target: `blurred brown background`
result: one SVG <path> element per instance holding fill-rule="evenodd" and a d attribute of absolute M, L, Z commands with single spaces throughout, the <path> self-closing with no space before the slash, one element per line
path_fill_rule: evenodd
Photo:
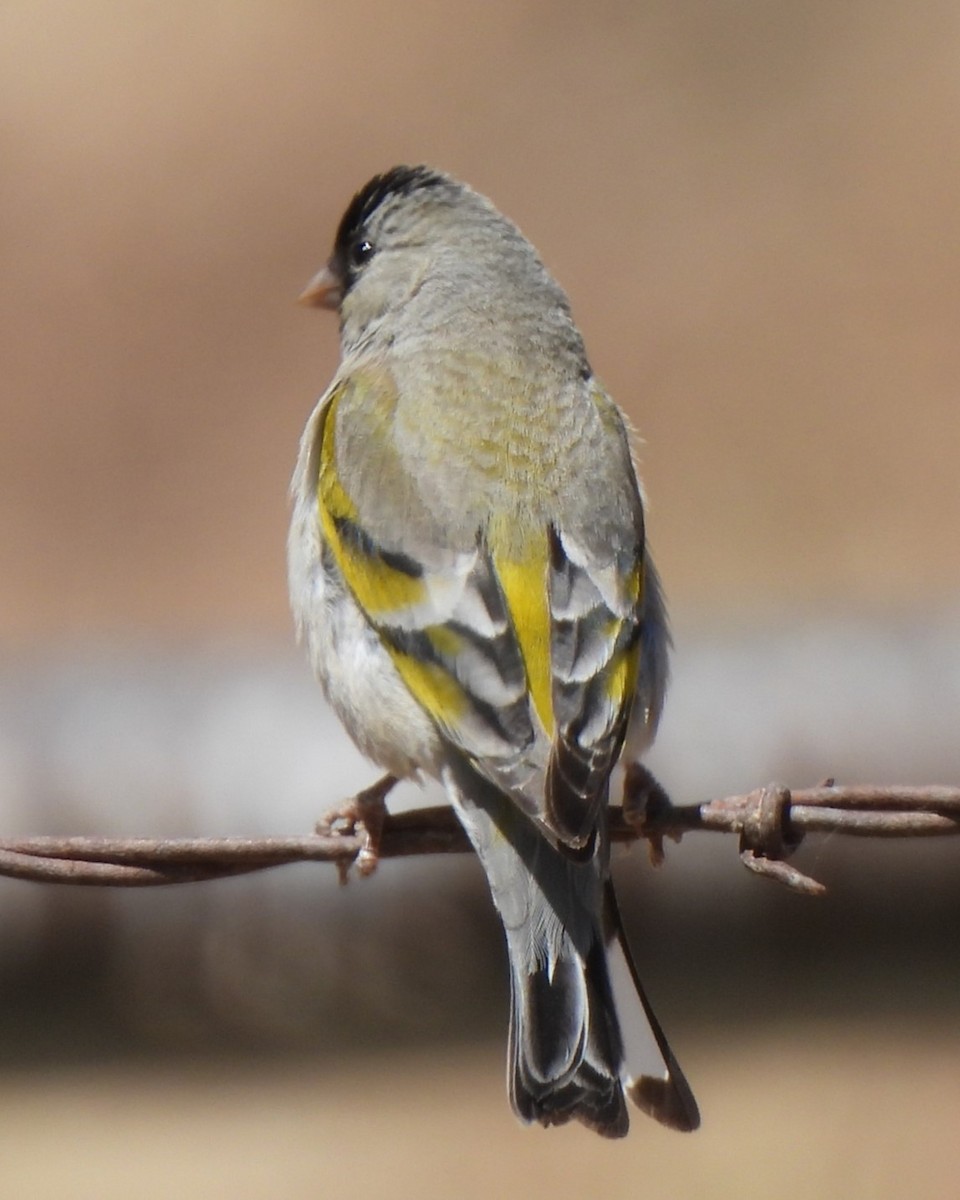
<path fill-rule="evenodd" d="M 292 304 L 326 254 L 339 213 L 366 177 L 397 162 L 427 161 L 467 178 L 521 225 L 570 294 L 595 365 L 640 430 L 652 538 L 675 616 L 675 688 L 654 765 L 679 798 L 823 776 L 911 782 L 960 779 L 960 492 L 956 462 L 960 433 L 960 12 L 952 3 L 505 3 L 26 3 L 0 6 L 0 362 L 0 646 L 0 812 L 13 832 L 275 832 L 307 828 L 324 804 L 372 777 L 331 722 L 292 642 L 284 582 L 286 488 L 302 423 L 336 365 L 336 325 Z M 805 863 L 832 886 L 819 907 L 738 875 L 732 845 L 684 843 L 652 880 L 638 854 L 625 861 L 652 991 L 705 1111 L 704 1131 L 682 1140 L 639 1120 L 624 1146 L 606 1146 L 577 1129 L 545 1133 L 514 1128 L 501 1083 L 506 998 L 498 938 L 474 863 L 388 864 L 374 881 L 341 891 L 314 870 L 146 897 L 3 885 L 0 943 L 0 1138 L 11 1195 L 143 1195 L 313 1196 L 348 1184 L 400 1195 L 768 1196 L 950 1196 L 960 1163 L 951 1132 L 960 1112 L 954 847 L 811 847 Z"/>

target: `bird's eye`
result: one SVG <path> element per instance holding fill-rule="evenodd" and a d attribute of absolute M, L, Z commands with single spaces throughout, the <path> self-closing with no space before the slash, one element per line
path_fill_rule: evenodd
<path fill-rule="evenodd" d="M 351 263 L 355 267 L 359 267 L 371 258 L 375 249 L 372 243 L 366 239 L 359 239 L 352 244 L 350 252 Z"/>

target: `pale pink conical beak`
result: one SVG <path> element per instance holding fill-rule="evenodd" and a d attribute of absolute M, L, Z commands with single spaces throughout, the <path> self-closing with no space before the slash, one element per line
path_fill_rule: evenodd
<path fill-rule="evenodd" d="M 340 281 L 331 269 L 329 265 L 325 265 L 309 282 L 307 286 L 298 298 L 298 302 L 305 305 L 333 310 L 338 310 L 342 296 L 342 286 Z"/>

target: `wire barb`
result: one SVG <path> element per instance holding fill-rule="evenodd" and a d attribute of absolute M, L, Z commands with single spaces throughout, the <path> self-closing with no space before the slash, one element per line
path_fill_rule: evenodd
<path fill-rule="evenodd" d="M 691 805 L 675 805 L 647 768 L 632 763 L 627 769 L 622 807 L 612 806 L 607 814 L 612 841 L 629 843 L 646 838 L 654 862 L 662 861 L 664 837 L 677 841 L 692 831 L 737 834 L 742 863 L 751 871 L 776 880 L 801 893 L 819 896 L 825 888 L 784 861 L 808 833 L 833 833 L 873 837 L 942 836 L 960 834 L 960 789 L 946 786 L 918 787 L 836 786 L 831 779 L 814 788 L 793 791 L 775 782 L 744 795 L 721 798 Z M 178 884 L 233 876 L 301 862 L 333 862 L 343 871 L 370 850 L 369 832 L 347 826 L 295 838 L 129 839 L 74 837 L 40 837 L 0 840 L 0 876 L 43 882 L 98 886 L 139 887 Z M 471 848 L 451 809 L 444 805 L 385 816 L 375 847 L 379 859 L 425 854 L 466 852 Z"/>

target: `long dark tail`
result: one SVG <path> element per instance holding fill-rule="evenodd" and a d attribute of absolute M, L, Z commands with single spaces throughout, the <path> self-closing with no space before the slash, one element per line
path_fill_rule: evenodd
<path fill-rule="evenodd" d="M 592 856 L 576 860 L 551 844 L 543 832 L 506 797 L 484 782 L 456 771 L 445 780 L 460 817 L 478 852 L 507 935 L 512 995 L 507 1083 L 513 1108 L 521 1120 L 555 1126 L 575 1118 L 606 1137 L 624 1136 L 630 1126 L 625 1096 L 654 1118 L 675 1129 L 692 1130 L 700 1123 L 696 1103 L 644 994 L 628 950 L 600 838 Z"/>
<path fill-rule="evenodd" d="M 625 1136 L 630 1124 L 620 1076 L 622 1047 L 602 944 L 597 942 L 587 960 L 574 956 L 530 970 L 511 954 L 511 1007 L 508 1061 L 508 1086 L 512 1106 L 521 1120 L 555 1126 L 576 1118 L 603 1135 L 612 1137 Z"/>
<path fill-rule="evenodd" d="M 696 1102 L 644 994 L 627 948 L 612 886 L 605 885 L 604 937 L 596 939 L 585 957 L 576 952 L 552 964 L 536 965 L 530 971 L 511 954 L 512 997 L 508 1072 L 511 1103 L 520 1119 L 551 1126 L 575 1118 L 604 1136 L 619 1137 L 627 1133 L 630 1124 L 624 1094 L 642 1110 L 669 1127 L 686 1132 L 700 1125 Z"/>

